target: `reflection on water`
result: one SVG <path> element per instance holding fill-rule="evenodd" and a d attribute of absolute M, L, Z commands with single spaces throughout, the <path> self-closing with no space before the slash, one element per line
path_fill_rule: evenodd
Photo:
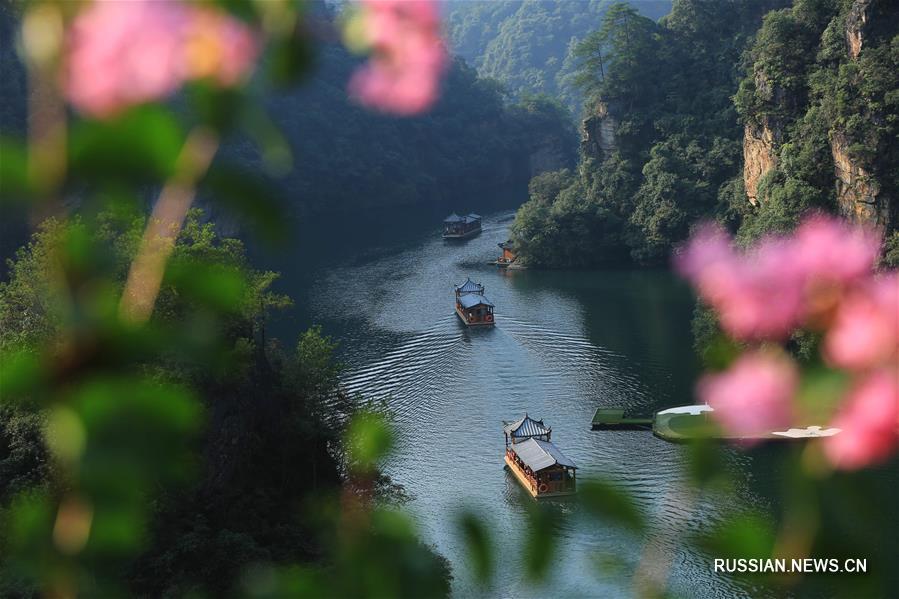
<path fill-rule="evenodd" d="M 640 414 L 691 401 L 690 389 L 696 370 L 688 327 L 693 305 L 688 290 L 667 272 L 505 272 L 487 264 L 499 251 L 495 243 L 506 239 L 511 213 L 485 219 L 483 234 L 462 244 L 440 240 L 438 228 L 387 240 L 363 256 L 345 255 L 307 270 L 304 288 L 290 290 L 313 320 L 342 341 L 346 388 L 386 402 L 392 413 L 400 436 L 398 451 L 387 465 L 387 472 L 415 498 L 409 507 L 421 523 L 425 539 L 453 562 L 456 595 L 486 594 L 513 597 L 545 595 L 616 596 L 631 594 L 631 572 L 597 572 L 596 554 L 610 555 L 636 566 L 646 548 L 643 540 L 581 521 L 572 502 L 557 501 L 562 517 L 560 551 L 548 586 L 540 590 L 525 580 L 520 552 L 526 504 L 532 500 L 502 468 L 503 440 L 500 423 L 528 413 L 552 425 L 554 441 L 580 466 L 579 477 L 600 475 L 618 480 L 669 532 L 652 535 L 651 550 L 669 559 L 675 591 L 701 596 L 731 596 L 737 589 L 714 575 L 707 559 L 691 553 L 675 533 L 688 533 L 716 512 L 714 506 L 693 507 L 683 497 L 683 449 L 642 432 L 591 432 L 588 425 L 597 406 L 620 406 Z M 474 506 L 487 516 L 500 544 L 496 587 L 487 593 L 473 585 L 451 518 L 460 505 Z M 496 305 L 496 328 L 471 330 L 461 325 L 452 310 L 452 286 L 470 277 L 486 286 L 486 294 Z M 283 322 L 275 333 L 289 339 L 297 323 Z M 296 279 L 287 263 L 285 280 Z"/>

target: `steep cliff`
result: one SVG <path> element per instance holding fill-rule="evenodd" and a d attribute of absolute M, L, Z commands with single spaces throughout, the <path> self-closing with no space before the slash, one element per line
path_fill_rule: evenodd
<path fill-rule="evenodd" d="M 743 149 L 743 179 L 745 191 L 751 204 L 756 205 L 758 201 L 758 184 L 762 178 L 777 166 L 778 159 L 777 154 L 782 133 L 779 127 L 772 127 L 768 119 L 763 119 L 761 123 L 751 121 L 746 123 L 744 128 Z"/>
<path fill-rule="evenodd" d="M 585 118 L 582 122 L 581 133 L 581 151 L 588 156 L 601 161 L 617 148 L 615 132 L 619 122 L 611 113 L 607 103 L 599 102 L 589 117 Z"/>
<path fill-rule="evenodd" d="M 894 0 L 848 0 L 844 2 L 821 2 L 814 6 L 797 0 L 792 8 L 769 13 L 749 54 L 748 72 L 735 99 L 744 124 L 742 183 L 750 208 L 743 224 L 750 238 L 772 229 L 789 229 L 806 210 L 817 208 L 839 213 L 855 221 L 877 225 L 890 232 L 898 226 L 896 197 L 899 186 L 899 151 L 895 142 L 899 133 L 899 3 Z"/>
<path fill-rule="evenodd" d="M 865 37 L 865 30 L 868 23 L 869 16 L 872 0 L 856 0 L 852 5 L 847 16 L 845 34 L 850 58 L 856 59 L 860 54 Z"/>
<path fill-rule="evenodd" d="M 878 178 L 851 156 L 849 139 L 842 133 L 835 133 L 831 143 L 836 183 L 837 202 L 840 213 L 857 222 L 865 222 L 890 227 L 890 199 L 882 194 Z"/>
<path fill-rule="evenodd" d="M 860 127 L 856 124 L 838 122 L 830 134 L 830 145 L 833 158 L 837 206 L 840 213 L 853 220 L 878 225 L 889 231 L 899 226 L 894 214 L 897 210 L 895 194 L 889 194 L 891 170 L 897 167 L 890 159 L 890 152 L 881 155 L 877 149 L 883 142 L 874 126 Z M 876 54 L 879 45 L 890 42 L 889 37 L 882 35 L 884 20 L 899 17 L 896 10 L 889 10 L 887 0 L 855 0 L 846 14 L 845 33 L 848 67 L 862 71 L 866 62 L 870 62 L 868 54 Z M 884 123 L 897 118 L 876 104 L 856 117 L 863 117 L 869 126 Z M 858 86 L 867 83 L 862 76 L 853 82 Z M 892 145 L 894 140 L 887 138 L 886 143 Z M 887 92 L 895 94 L 895 89 Z M 892 42 L 899 40 L 897 35 Z"/>

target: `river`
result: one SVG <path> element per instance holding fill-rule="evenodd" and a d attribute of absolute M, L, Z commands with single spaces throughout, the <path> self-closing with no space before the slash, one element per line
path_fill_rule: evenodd
<path fill-rule="evenodd" d="M 301 260 L 283 259 L 278 265 L 299 308 L 289 317 L 273 322 L 274 334 L 287 340 L 312 321 L 341 342 L 340 360 L 347 366 L 342 380 L 347 389 L 387 404 L 400 441 L 385 471 L 414 498 L 406 506 L 417 518 L 424 540 L 452 561 L 456 597 L 618 596 L 631 594 L 632 572 L 648 545 L 664 564 L 674 592 L 689 596 L 720 597 L 762 592 L 714 574 L 710 560 L 690 549 L 678 536 L 692 532 L 719 512 L 715 505 L 693 506 L 684 499 L 685 447 L 669 444 L 641 431 L 593 432 L 588 425 L 597 406 L 621 406 L 638 415 L 693 401 L 691 389 L 698 368 L 691 345 L 690 321 L 694 303 L 688 288 L 667 271 L 507 272 L 486 263 L 498 255 L 497 243 L 506 239 L 513 213 L 505 212 L 486 217 L 482 234 L 463 243 L 446 242 L 440 238 L 439 219 L 372 222 L 327 235 L 313 232 L 300 243 Z M 579 479 L 599 475 L 619 482 L 652 517 L 657 526 L 650 541 L 584 521 L 570 501 L 557 501 L 553 507 L 560 512 L 559 547 L 546 587 L 534 587 L 524 576 L 521 547 L 527 503 L 533 501 L 503 468 L 502 420 L 514 420 L 527 413 L 553 427 L 553 440 L 579 467 Z M 481 589 L 472 579 L 453 517 L 461 505 L 476 508 L 487 518 L 497 541 L 497 572 L 493 589 Z M 453 287 L 468 277 L 486 286 L 486 294 L 496 305 L 496 328 L 470 331 L 453 314 Z M 740 479 L 751 476 L 750 458 L 734 450 L 726 456 Z M 598 571 L 595 562 L 604 555 L 629 564 L 624 570 Z M 740 497 L 749 504 L 766 502 L 746 489 Z"/>

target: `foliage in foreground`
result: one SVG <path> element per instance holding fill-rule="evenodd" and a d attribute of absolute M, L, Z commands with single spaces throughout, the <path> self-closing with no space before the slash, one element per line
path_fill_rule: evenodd
<path fill-rule="evenodd" d="M 423 546 L 408 515 L 377 505 L 377 465 L 391 447 L 389 430 L 378 416 L 357 414 L 344 432 L 344 399 L 334 387 L 333 344 L 315 331 L 303 335 L 296 352 L 279 352 L 262 337 L 266 310 L 285 303 L 267 289 L 274 276 L 251 269 L 238 242 L 220 239 L 187 208 L 199 190 L 270 232 L 277 230 L 282 216 L 265 192 L 235 185 L 212 160 L 221 138 L 237 130 L 254 133 L 261 117 L 247 89 L 202 79 L 188 83 L 177 112 L 154 95 L 143 105 L 123 105 L 107 119 L 76 118 L 54 93 L 61 42 L 25 36 L 31 77 L 48 92 L 47 110 L 32 116 L 53 135 L 36 135 L 27 147 L 4 143 L 3 194 L 33 209 L 61 213 L 60 198 L 78 195 L 83 215 L 68 222 L 50 221 L 14 264 L 0 302 L 4 338 L 2 349 L 2 464 L 3 480 L 0 536 L 3 594 L 81 595 L 246 594 L 265 596 L 438 596 L 448 594 L 448 565 Z M 780 517 L 773 526 L 762 515 L 734 510 L 717 522 L 699 525 L 701 544 L 715 556 L 856 555 L 884 547 L 891 556 L 888 496 L 870 482 L 871 471 L 840 478 L 808 469 L 804 451 L 787 455 L 783 503 L 771 507 Z M 290 4 L 211 4 L 214 42 L 220 25 L 264 31 L 275 79 L 286 84 L 306 69 L 303 15 Z M 578 514 L 600 532 L 617 525 L 643 543 L 685 532 L 663 530 L 628 494 L 608 482 L 583 483 Z M 529 575 L 536 584 L 550 574 L 561 510 L 530 503 L 521 550 Z M 699 446 L 690 450 L 687 502 L 708 498 L 722 505 L 738 505 L 717 451 Z M 478 514 L 464 511 L 457 520 L 479 581 L 489 590 L 505 583 L 494 578 L 495 554 L 508 540 L 496 538 Z M 665 594 L 672 556 L 648 553 L 650 564 L 617 556 L 600 556 L 632 577 L 636 595 Z M 845 583 L 847 597 L 896 587 L 881 555 L 871 556 L 873 576 L 827 582 L 832 593 Z M 79 7 L 46 2 L 29 7 L 30 32 L 61 32 Z M 162 188 L 149 220 L 126 209 L 149 188 Z M 812 579 L 768 578 L 748 582 L 781 585 L 791 592 Z M 173 205 L 183 210 L 160 231 L 160 214 Z M 152 31 L 166 43 L 173 32 L 156 26 Z M 284 148 L 262 143 L 269 158 Z M 540 184 L 549 191 L 557 183 L 550 178 Z M 111 32 L 97 28 L 100 41 Z"/>

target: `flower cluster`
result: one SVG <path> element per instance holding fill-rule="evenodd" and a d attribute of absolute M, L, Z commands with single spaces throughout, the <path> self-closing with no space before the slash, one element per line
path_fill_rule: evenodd
<path fill-rule="evenodd" d="M 132 0 L 127 2 L 102 1 L 94 3 L 76 17 L 68 33 L 63 88 L 68 99 L 75 108 L 87 115 L 100 118 L 112 116 L 131 105 L 163 99 L 173 93 L 187 80 L 208 79 L 222 86 L 232 86 L 241 82 L 251 70 L 261 48 L 257 34 L 250 27 L 209 5 L 188 4 L 177 1 Z"/>
<path fill-rule="evenodd" d="M 350 94 L 360 103 L 388 113 L 403 115 L 417 114 L 429 108 L 437 100 L 441 77 L 448 63 L 448 55 L 441 36 L 439 10 L 436 0 L 361 0 L 361 9 L 347 27 L 348 44 L 372 52 L 369 61 L 354 73 L 349 84 Z"/>
<path fill-rule="evenodd" d="M 701 399 L 713 407 L 720 424 L 736 436 L 775 430 L 793 422 L 798 411 L 794 401 L 801 378 L 798 366 L 778 344 L 800 328 L 822 335 L 822 360 L 828 367 L 847 372 L 853 382 L 831 424 L 842 432 L 826 439 L 824 452 L 836 467 L 854 469 L 882 461 L 890 456 L 899 442 L 899 272 L 873 273 L 881 242 L 877 231 L 818 214 L 805 220 L 791 236 L 766 238 L 745 252 L 738 252 L 722 229 L 710 225 L 699 230 L 675 259 L 676 267 L 696 288 L 702 300 L 717 312 L 722 329 L 733 338 L 750 346 L 725 372 L 704 376 L 697 389 Z"/>

